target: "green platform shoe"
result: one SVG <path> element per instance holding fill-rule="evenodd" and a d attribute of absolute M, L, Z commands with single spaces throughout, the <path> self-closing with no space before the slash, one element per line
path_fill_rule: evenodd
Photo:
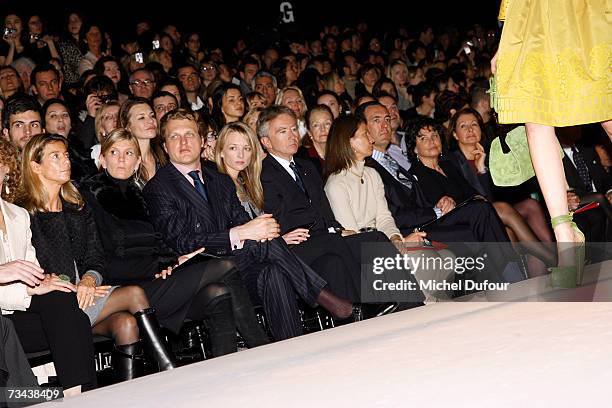
<path fill-rule="evenodd" d="M 579 235 L 582 239 L 578 242 L 570 243 L 558 243 L 559 249 L 559 260 L 562 256 L 560 252 L 570 250 L 574 251 L 575 264 L 571 265 L 559 266 L 550 268 L 551 276 L 551 283 L 553 287 L 562 288 L 574 288 L 582 284 L 583 275 L 585 263 L 585 236 L 573 221 L 573 213 L 552 217 L 551 222 L 553 229 L 559 225 L 565 223 L 569 223 L 575 234 Z"/>

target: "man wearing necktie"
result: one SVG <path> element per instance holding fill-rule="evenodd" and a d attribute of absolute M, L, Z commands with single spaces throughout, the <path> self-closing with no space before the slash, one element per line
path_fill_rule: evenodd
<path fill-rule="evenodd" d="M 261 299 L 273 337 L 278 341 L 302 334 L 297 298 L 311 306 L 322 305 L 335 317 L 347 318 L 353 315 L 353 305 L 348 301 L 337 297 L 325 287 L 327 283 L 291 252 L 279 236 L 279 225 L 270 213 L 251 219 L 238 200 L 234 183 L 229 176 L 219 173 L 214 163 L 200 160 L 203 139 L 199 134 L 197 120 L 193 113 L 183 109 L 166 113 L 161 122 L 161 130 L 164 140 L 164 147 L 170 157 L 170 163 L 159 170 L 146 185 L 143 191 L 149 207 L 151 219 L 155 227 L 163 236 L 166 243 L 178 253 L 189 253 L 204 246 L 206 253 L 229 258 L 237 267 L 254 298 Z"/>

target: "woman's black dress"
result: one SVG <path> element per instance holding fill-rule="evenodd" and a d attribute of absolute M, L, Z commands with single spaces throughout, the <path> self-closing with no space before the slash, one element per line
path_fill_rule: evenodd
<path fill-rule="evenodd" d="M 176 264 L 177 255 L 163 243 L 161 235 L 155 231 L 148 218 L 148 210 L 140 189 L 130 180 L 116 180 L 104 173 L 99 173 L 81 183 L 80 190 L 85 200 L 91 209 L 97 224 L 106 262 L 106 270 L 105 277 L 110 284 L 123 285 L 137 285 L 142 287 L 147 295 L 152 306 L 156 309 L 158 319 L 163 326 L 175 332 L 180 329 L 198 289 L 202 274 L 202 268 L 192 267 L 177 269 L 168 280 L 157 279 L 153 276 L 166 267 Z"/>

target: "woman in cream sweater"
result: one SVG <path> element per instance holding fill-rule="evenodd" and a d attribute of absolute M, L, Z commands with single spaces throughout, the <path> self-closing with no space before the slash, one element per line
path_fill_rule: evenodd
<path fill-rule="evenodd" d="M 426 232 L 414 232 L 404 237 L 400 232 L 390 212 L 385 198 L 383 182 L 376 170 L 365 166 L 365 159 L 371 155 L 373 151 L 372 141 L 369 136 L 366 124 L 351 116 L 345 116 L 337 119 L 333 124 L 327 146 L 325 173 L 327 179 L 325 190 L 336 219 L 347 229 L 357 231 L 365 231 L 373 229 L 383 232 L 400 251 L 404 253 L 405 247 L 404 243 L 422 243 L 426 235 Z"/>

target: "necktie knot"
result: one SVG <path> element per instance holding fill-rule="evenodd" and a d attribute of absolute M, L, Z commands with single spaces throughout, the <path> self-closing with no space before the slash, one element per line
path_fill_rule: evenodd
<path fill-rule="evenodd" d="M 295 177 L 295 181 L 299 188 L 306 194 L 307 194 L 305 186 L 298 169 L 296 165 L 292 160 L 289 165 L 289 166 L 293 172 Z"/>
<path fill-rule="evenodd" d="M 194 181 L 194 186 L 196 190 L 205 201 L 208 202 L 208 197 L 205 186 L 201 179 L 199 175 L 200 171 L 196 170 L 192 170 L 188 174 Z"/>

